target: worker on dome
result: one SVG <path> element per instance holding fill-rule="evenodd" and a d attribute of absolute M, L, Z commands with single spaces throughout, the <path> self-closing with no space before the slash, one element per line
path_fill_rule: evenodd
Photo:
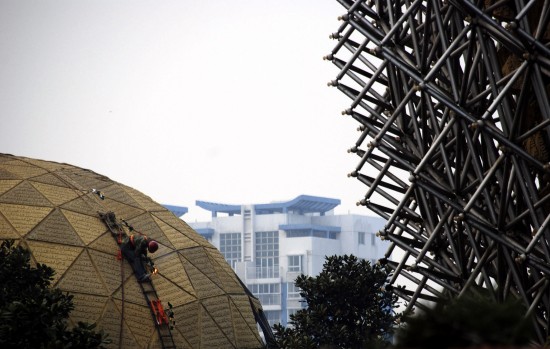
<path fill-rule="evenodd" d="M 158 243 L 144 235 L 135 235 L 133 234 L 125 237 L 121 244 L 121 249 L 124 256 L 132 265 L 137 278 L 139 282 L 148 282 L 151 278 L 151 274 L 146 272 L 145 264 L 149 264 L 153 269 L 154 263 L 147 255 L 148 252 L 153 253 L 158 250 Z"/>

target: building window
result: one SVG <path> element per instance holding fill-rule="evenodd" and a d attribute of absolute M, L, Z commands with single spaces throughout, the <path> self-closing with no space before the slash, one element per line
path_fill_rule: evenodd
<path fill-rule="evenodd" d="M 302 298 L 300 294 L 301 289 L 295 285 L 296 284 L 292 282 L 288 282 L 287 285 L 287 298 L 290 299 L 298 299 Z"/>
<path fill-rule="evenodd" d="M 268 322 L 271 327 L 273 327 L 275 324 L 280 323 L 280 311 L 264 311 L 264 313 Z"/>
<path fill-rule="evenodd" d="M 303 230 L 297 230 L 287 231 L 286 233 L 286 237 L 289 238 L 308 237 L 312 235 L 312 234 L 311 230 L 305 230 L 301 229 Z"/>
<path fill-rule="evenodd" d="M 365 243 L 365 232 L 358 232 L 358 244 L 360 245 L 364 245 Z"/>
<path fill-rule="evenodd" d="M 223 255 L 226 260 L 231 266 L 234 270 L 237 262 L 241 261 L 242 252 L 241 251 L 241 233 L 224 233 L 220 235 L 220 251 Z"/>
<path fill-rule="evenodd" d="M 275 278 L 279 277 L 279 240 L 278 231 L 270 231 L 266 232 L 255 232 L 255 244 L 256 250 L 255 254 L 256 266 L 256 278 Z"/>
<path fill-rule="evenodd" d="M 313 230 L 313 237 L 323 238 L 327 238 L 327 233 L 328 232 L 324 231 Z"/>
<path fill-rule="evenodd" d="M 248 286 L 250 290 L 258 299 L 262 305 L 281 305 L 280 283 L 272 283 L 270 284 L 252 284 Z"/>
<path fill-rule="evenodd" d="M 300 255 L 292 255 L 288 256 L 288 272 L 302 272 L 302 256 Z"/>
<path fill-rule="evenodd" d="M 376 242 L 376 236 L 375 234 L 371 234 L 371 245 L 374 246 Z"/>

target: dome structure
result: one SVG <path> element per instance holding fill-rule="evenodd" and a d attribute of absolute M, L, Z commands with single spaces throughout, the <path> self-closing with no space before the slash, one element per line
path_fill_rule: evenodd
<path fill-rule="evenodd" d="M 30 250 L 34 262 L 47 264 L 56 271 L 52 285 L 74 296 L 75 309 L 71 312 L 69 321 L 73 324 L 82 321 L 93 323 L 109 334 L 111 348 L 259 348 L 263 344 L 257 329 L 255 317 L 262 310 L 259 301 L 249 294 L 217 249 L 211 245 L 182 220 L 141 192 L 88 170 L 65 164 L 0 154 L 0 239 L 13 239 Z M 113 211 L 126 233 L 142 233 L 158 242 L 158 250 L 151 256 L 158 270 L 151 283 L 139 284 L 127 260 L 117 258 L 119 251 L 117 239 L 100 214 Z M 168 314 L 168 302 L 172 306 L 173 318 L 163 326 L 168 327 L 169 342 L 163 339 L 167 332 L 161 332 L 157 323 L 160 315 Z M 153 310 L 151 300 L 163 306 Z"/>

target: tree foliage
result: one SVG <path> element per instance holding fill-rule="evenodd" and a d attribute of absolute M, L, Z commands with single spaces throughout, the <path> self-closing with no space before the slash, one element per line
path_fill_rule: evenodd
<path fill-rule="evenodd" d="M 4 348 L 33 349 L 82 348 L 87 349 L 104 348 L 104 344 L 108 343 L 107 337 L 102 331 L 98 333 L 94 331 L 95 325 L 80 322 L 72 329 L 67 329 L 67 320 L 70 313 L 74 308 L 72 295 L 62 293 L 59 289 L 49 287 L 54 274 L 53 269 L 43 264 L 31 265 L 30 260 L 30 252 L 21 246 L 14 246 L 14 240 L 6 240 L 1 243 L 0 248 L 0 347 Z"/>
<path fill-rule="evenodd" d="M 481 345 L 502 347 L 526 345 L 537 338 L 532 316 L 528 316 L 527 308 L 517 299 L 509 299 L 505 302 L 498 303 L 491 297 L 482 292 L 468 293 L 459 298 L 447 299 L 442 299 L 434 306 L 416 314 L 408 314 L 403 317 L 405 324 L 396 331 L 396 343 L 395 348 L 465 348 L 476 347 Z"/>
<path fill-rule="evenodd" d="M 397 302 L 397 297 L 390 291 L 384 288 L 388 276 L 385 268 L 377 264 L 372 266 L 369 261 L 359 259 L 352 255 L 327 257 L 321 273 L 315 277 L 300 275 L 294 283 L 301 289 L 300 293 L 307 303 L 307 307 L 290 316 L 290 326 L 275 325 L 274 330 L 277 341 L 281 348 L 317 348 L 321 347 L 336 348 L 359 348 L 372 347 L 376 345 L 387 344 L 390 334 L 398 316 L 393 310 Z"/>

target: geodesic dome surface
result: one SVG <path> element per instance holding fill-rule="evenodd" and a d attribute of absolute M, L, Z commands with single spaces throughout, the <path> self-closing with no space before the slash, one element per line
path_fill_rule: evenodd
<path fill-rule="evenodd" d="M 117 217 L 126 221 L 138 231 L 158 241 L 160 250 L 150 256 L 159 270 L 152 283 L 164 307 L 169 301 L 173 306 L 175 325 L 171 332 L 177 348 L 259 348 L 262 342 L 258 332 L 251 305 L 259 306 L 257 300 L 249 298 L 233 271 L 218 251 L 183 221 L 141 192 L 88 170 L 65 164 L 0 154 L 0 239 L 13 239 L 30 250 L 34 261 L 46 264 L 57 271 L 52 285 L 74 295 L 75 310 L 71 313 L 70 320 L 73 324 L 79 321 L 95 323 L 109 334 L 112 348 L 162 348 L 151 312 L 129 263 L 116 259 L 119 246 L 97 212 L 113 211 Z M 97 195 L 99 190 L 105 199 Z"/>

